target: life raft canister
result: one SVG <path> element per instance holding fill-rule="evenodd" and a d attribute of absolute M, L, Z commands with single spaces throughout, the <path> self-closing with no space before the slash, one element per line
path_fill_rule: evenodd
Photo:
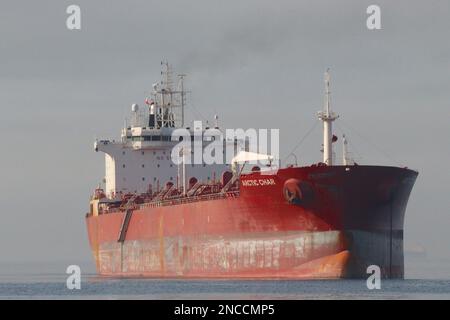
<path fill-rule="evenodd" d="M 283 188 L 283 194 L 287 202 L 291 204 L 304 205 L 311 201 L 313 196 L 313 192 L 311 187 L 309 183 L 292 178 L 285 181 Z"/>

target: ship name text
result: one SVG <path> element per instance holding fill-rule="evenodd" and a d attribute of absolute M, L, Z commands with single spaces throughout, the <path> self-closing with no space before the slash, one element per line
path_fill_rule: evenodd
<path fill-rule="evenodd" d="M 242 185 L 246 187 L 259 186 L 266 186 L 275 185 L 276 183 L 274 179 L 272 178 L 268 178 L 266 179 L 256 179 L 242 180 Z"/>

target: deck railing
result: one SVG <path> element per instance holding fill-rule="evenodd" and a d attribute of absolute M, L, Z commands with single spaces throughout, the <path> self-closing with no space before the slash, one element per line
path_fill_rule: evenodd
<path fill-rule="evenodd" d="M 136 210 L 139 209 L 169 206 L 177 205 L 196 202 L 202 201 L 215 200 L 229 198 L 235 198 L 239 196 L 239 192 L 237 189 L 236 191 L 222 192 L 215 193 L 203 195 L 198 196 L 184 197 L 183 196 L 170 199 L 157 200 L 157 201 L 154 200 L 146 203 L 138 204 L 129 204 L 128 209 Z M 112 208 L 104 211 L 99 214 L 106 214 L 125 211 L 125 208 L 118 207 L 120 208 Z"/>

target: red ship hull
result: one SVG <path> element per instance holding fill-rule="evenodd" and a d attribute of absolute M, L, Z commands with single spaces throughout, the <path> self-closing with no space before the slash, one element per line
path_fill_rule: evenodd
<path fill-rule="evenodd" d="M 379 265 L 383 277 L 402 278 L 404 273 L 403 250 L 403 225 L 408 198 L 418 173 L 409 169 L 375 166 L 313 166 L 309 167 L 280 169 L 273 176 L 256 172 L 241 176 L 239 196 L 162 206 L 144 206 L 130 213 L 126 233 L 119 237 L 127 213 L 121 212 L 87 216 L 86 221 L 89 238 L 98 274 L 110 276 L 122 276 L 184 278 L 278 278 L 301 279 L 328 278 L 352 278 L 367 277 L 366 269 L 370 265 Z"/>

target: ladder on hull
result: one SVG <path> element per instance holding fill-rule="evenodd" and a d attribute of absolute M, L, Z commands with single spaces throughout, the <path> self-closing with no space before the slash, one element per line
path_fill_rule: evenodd
<path fill-rule="evenodd" d="M 133 210 L 131 209 L 127 209 L 123 219 L 118 238 L 118 242 L 124 243 L 123 242 L 125 241 L 126 235 L 129 225 L 132 216 Z"/>

